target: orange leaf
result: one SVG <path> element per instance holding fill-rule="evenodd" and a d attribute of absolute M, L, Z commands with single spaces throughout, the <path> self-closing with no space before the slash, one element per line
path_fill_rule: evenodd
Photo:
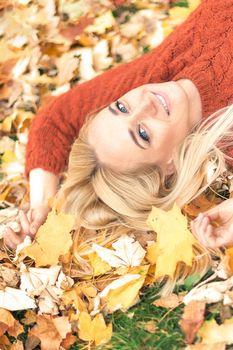
<path fill-rule="evenodd" d="M 16 321 L 11 313 L 7 310 L 1 308 L 0 311 L 0 336 L 1 336 L 10 328 L 14 326 L 15 322 Z"/>
<path fill-rule="evenodd" d="M 233 247 L 229 247 L 231 248 L 226 249 L 226 255 L 228 259 L 228 266 L 231 272 L 233 272 Z"/>
<path fill-rule="evenodd" d="M 62 341 L 61 346 L 63 348 L 67 350 L 69 350 L 72 345 L 78 340 L 76 336 L 75 336 L 70 333 L 68 333 L 65 339 Z"/>
<path fill-rule="evenodd" d="M 47 315 L 37 315 L 37 323 L 29 332 L 29 336 L 33 335 L 40 339 L 41 343 L 41 350 L 59 350 L 62 340 L 66 338 L 67 333 L 71 333 L 71 325 L 68 320 L 68 317 L 63 316 L 61 317 L 54 317 Z"/>
<path fill-rule="evenodd" d="M 171 308 L 175 308 L 180 305 L 180 304 L 182 301 L 182 296 L 176 295 L 177 294 L 172 294 L 166 297 L 163 297 L 154 301 L 152 304 L 158 307 Z"/>
<path fill-rule="evenodd" d="M 184 332 L 186 341 L 190 344 L 194 339 L 196 335 L 204 320 L 205 304 L 205 302 L 197 301 L 191 301 L 190 303 L 186 305 L 184 309 L 184 313 L 180 322 L 180 325 L 183 332 Z"/>

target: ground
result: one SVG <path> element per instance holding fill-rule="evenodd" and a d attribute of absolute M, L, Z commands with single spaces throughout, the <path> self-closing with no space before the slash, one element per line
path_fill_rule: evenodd
<path fill-rule="evenodd" d="M 163 213 L 154 212 L 152 219 L 169 215 L 167 220 L 171 223 L 179 217 L 183 224 L 176 228 L 176 240 L 179 235 L 185 238 L 185 254 L 182 258 L 174 250 L 172 241 L 161 239 L 171 233 L 171 228 L 161 234 L 153 227 L 157 234 L 157 242 L 147 243 L 148 237 L 133 237 L 117 232 L 114 238 L 109 238 L 102 232 L 87 244 L 80 239 L 77 244 L 77 256 L 73 257 L 74 247 L 71 234 L 72 217 L 51 213 L 46 223 L 38 233 L 36 242 L 25 242 L 20 252 L 9 251 L 0 240 L 0 348 L 4 350 L 40 349 L 45 350 L 72 349 L 88 349 L 92 348 L 121 350 L 144 349 L 200 349 L 229 349 L 233 347 L 232 289 L 233 253 L 232 248 L 212 253 L 194 243 L 186 218 L 194 218 L 197 214 L 231 195 L 232 191 L 232 172 L 227 172 L 202 196 L 185 207 L 182 214 L 177 212 Z M 132 1 L 118 0 L 56 0 L 2 0 L 0 4 L 1 17 L 0 30 L 0 152 L 1 159 L 0 206 L 0 236 L 6 224 L 17 230 L 16 220 L 18 208 L 26 208 L 29 201 L 28 182 L 24 175 L 25 151 L 30 124 L 40 106 L 44 105 L 73 86 L 89 79 L 112 67 L 131 60 L 148 52 L 157 45 L 198 6 L 200 0 L 162 1 L 136 0 Z M 164 254 L 156 255 L 157 248 L 164 244 L 169 248 L 169 258 Z M 180 270 L 185 271 L 180 281 L 172 282 Z"/>

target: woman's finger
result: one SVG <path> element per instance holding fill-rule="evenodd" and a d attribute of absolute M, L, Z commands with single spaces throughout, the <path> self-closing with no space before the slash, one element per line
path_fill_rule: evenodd
<path fill-rule="evenodd" d="M 201 212 L 195 220 L 194 219 L 193 225 L 193 229 L 195 233 L 196 237 L 201 244 L 205 246 L 207 246 L 208 243 L 207 242 L 205 235 L 209 222 L 209 218 L 205 216 L 204 216 Z"/>
<path fill-rule="evenodd" d="M 10 248 L 12 249 L 16 249 L 17 245 L 21 243 L 26 235 L 24 233 L 22 234 L 17 233 L 13 231 L 13 230 L 8 227 L 6 227 L 3 234 L 4 243 Z"/>
<path fill-rule="evenodd" d="M 24 212 L 25 211 L 20 210 L 19 215 L 19 219 L 22 230 L 23 231 L 25 235 L 29 235 L 30 233 L 30 223 L 27 216 Z"/>

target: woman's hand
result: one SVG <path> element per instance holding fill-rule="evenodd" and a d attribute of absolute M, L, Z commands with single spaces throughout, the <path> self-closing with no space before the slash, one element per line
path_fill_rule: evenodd
<path fill-rule="evenodd" d="M 223 202 L 215 207 L 203 213 L 200 213 L 195 220 L 191 222 L 191 226 L 192 232 L 200 242 L 202 244 L 206 247 L 212 248 L 216 248 L 224 246 L 233 246 L 233 199 L 228 199 Z"/>
<path fill-rule="evenodd" d="M 17 245 L 21 243 L 27 235 L 34 239 L 35 235 L 39 228 L 46 220 L 48 214 L 51 209 L 48 205 L 42 205 L 35 208 L 31 209 L 26 213 L 22 210 L 20 210 L 17 219 L 20 227 L 20 231 L 18 232 L 13 231 L 11 228 L 7 227 L 5 228 L 3 238 L 4 238 L 4 242 L 8 247 L 12 249 L 16 249 Z"/>

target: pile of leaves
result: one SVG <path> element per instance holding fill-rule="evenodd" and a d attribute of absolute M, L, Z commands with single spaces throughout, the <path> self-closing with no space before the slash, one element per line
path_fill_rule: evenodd
<path fill-rule="evenodd" d="M 74 217 L 51 211 L 46 222 L 39 230 L 34 243 L 27 237 L 15 252 L 8 251 L 1 239 L 0 244 L 0 348 L 5 350 L 37 349 L 52 350 L 78 348 L 83 344 L 89 347 L 102 346 L 111 342 L 113 328 L 109 316 L 119 310 L 124 312 L 137 303 L 143 290 L 163 281 L 164 296 L 152 302 L 154 308 L 167 308 L 172 310 L 184 303 L 185 307 L 180 326 L 185 336 L 186 349 L 225 349 L 226 344 L 233 344 L 233 323 L 231 308 L 233 304 L 233 248 L 220 253 L 216 261 L 211 260 L 209 252 L 199 246 L 190 232 L 186 216 L 193 218 L 203 211 L 218 203 L 221 197 L 231 196 L 232 188 L 230 173 L 226 173 L 224 177 L 220 178 L 213 189 L 184 208 L 183 214 L 175 205 L 169 213 L 153 208 L 147 222 L 150 235 L 139 237 L 131 232 L 90 232 L 90 237 L 84 239 L 81 232 L 73 232 Z M 147 52 L 157 45 L 199 4 L 199 0 L 182 1 L 178 2 L 138 0 L 133 1 L 85 0 L 74 1 L 68 0 L 2 0 L 0 4 L 1 17 L 0 30 L 0 151 L 1 158 L 0 207 L 0 237 L 6 224 L 17 230 L 16 216 L 19 208 L 26 208 L 29 202 L 28 183 L 24 176 L 25 149 L 30 124 L 39 106 L 43 105 L 56 96 L 68 90 L 74 85 L 87 80 L 118 64 L 129 61 Z M 226 317 L 222 317 L 220 324 L 216 323 L 209 306 L 219 303 L 230 309 Z M 156 322 L 148 320 L 143 327 L 148 333 L 157 333 Z M 176 276 L 180 274 L 184 277 L 177 281 L 177 294 L 169 294 L 175 285 Z M 201 279 L 211 266 L 208 278 Z"/>

